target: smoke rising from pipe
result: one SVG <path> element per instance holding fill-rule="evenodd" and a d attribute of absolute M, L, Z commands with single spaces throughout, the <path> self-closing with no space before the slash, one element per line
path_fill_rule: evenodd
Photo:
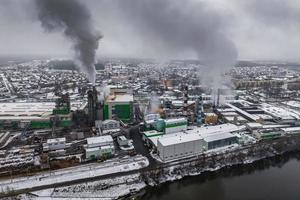
<path fill-rule="evenodd" d="M 75 53 L 75 61 L 81 71 L 85 73 L 87 77 L 92 84 L 95 84 L 96 73 L 95 66 L 95 57 L 98 46 L 99 41 L 102 37 L 100 33 L 96 31 L 93 27 L 90 13 L 88 9 L 82 4 L 77 0 L 35 0 L 35 3 L 38 9 L 38 17 L 40 21 L 42 26 L 45 30 L 50 32 L 57 31 L 62 31 L 65 36 L 72 41 L 73 45 L 73 49 Z"/>
<path fill-rule="evenodd" d="M 162 44 L 169 52 L 177 51 L 192 50 L 203 64 L 207 67 L 207 71 L 204 76 L 209 76 L 210 78 L 208 82 L 218 84 L 220 84 L 221 74 L 235 64 L 237 57 L 237 50 L 232 41 L 228 39 L 225 29 L 226 29 L 226 21 L 224 17 L 219 15 L 218 12 L 212 9 L 204 2 L 197 2 L 190 0 L 179 0 L 175 1 L 169 0 L 128 0 L 124 1 L 120 0 L 118 3 L 121 11 L 123 12 L 124 18 L 129 19 L 130 23 L 136 27 L 138 27 L 137 31 L 141 34 L 145 36 L 146 40 L 150 41 L 155 47 L 155 43 Z"/>
<path fill-rule="evenodd" d="M 151 96 L 150 101 L 150 113 L 156 113 L 158 111 L 160 104 L 160 102 L 158 97 L 154 92 Z"/>

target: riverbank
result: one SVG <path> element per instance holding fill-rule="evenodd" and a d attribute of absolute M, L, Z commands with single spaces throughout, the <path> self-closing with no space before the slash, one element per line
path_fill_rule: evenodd
<path fill-rule="evenodd" d="M 202 174 L 204 176 L 208 173 L 218 171 L 229 168 L 242 168 L 245 166 L 250 166 L 254 163 L 272 158 L 281 157 L 286 156 L 288 152 L 297 152 L 300 148 L 300 136 L 292 136 L 294 137 L 283 138 L 262 142 L 251 146 L 224 152 L 217 154 L 218 153 L 208 156 L 200 156 L 196 158 L 182 162 L 170 163 L 167 165 L 161 165 L 155 168 L 144 170 L 138 173 L 130 174 L 137 177 L 133 185 L 125 182 L 122 182 L 123 189 L 119 191 L 127 191 L 119 195 L 117 185 L 112 181 L 108 184 L 107 188 L 103 187 L 99 187 L 99 184 L 94 184 L 94 186 L 84 187 L 82 188 L 88 188 L 89 196 L 93 196 L 93 193 L 100 189 L 102 193 L 113 190 L 115 191 L 114 196 L 109 196 L 109 198 L 102 197 L 105 199 L 117 199 L 125 196 L 127 198 L 132 194 L 136 194 L 140 190 L 144 189 L 146 186 L 154 188 L 163 184 L 163 183 L 170 182 L 184 178 L 184 177 L 195 176 Z M 63 198 L 79 195 L 75 193 L 85 194 L 75 189 L 79 187 L 90 182 L 80 184 L 81 186 L 75 185 L 70 185 L 66 191 L 64 187 L 58 187 L 53 189 L 54 192 L 48 193 L 49 197 L 58 197 Z M 101 199 L 101 194 L 96 197 Z M 56 190 L 60 192 L 58 196 Z M 68 191 L 76 191 L 72 193 Z M 84 198 L 86 196 L 80 196 Z"/>
<path fill-rule="evenodd" d="M 147 171 L 142 174 L 147 184 L 152 185 L 158 185 L 165 182 L 177 180 L 182 178 L 186 176 L 193 176 L 198 175 L 206 171 L 215 171 L 220 169 L 224 167 L 252 163 L 258 160 L 284 154 L 286 152 L 294 151 L 300 149 L 300 136 L 293 136 L 291 137 L 286 137 L 274 140 L 263 141 L 258 143 L 233 150 L 229 150 L 219 153 L 215 153 L 209 156 L 204 154 L 199 156 L 195 159 L 187 160 L 184 162 L 177 162 L 170 165 L 166 165 L 163 167 L 158 167 L 152 170 Z"/>
<path fill-rule="evenodd" d="M 250 164 L 225 167 L 219 170 L 212 172 L 205 172 L 198 176 L 185 177 L 179 181 L 169 182 L 152 187 L 147 187 L 145 195 L 140 199 L 147 200 L 178 200 L 183 199 L 188 200 L 201 199 L 205 200 L 209 199 L 220 200 L 237 200 L 241 199 L 246 200 L 266 200 L 264 199 L 280 200 L 284 199 L 295 200 L 300 199 L 299 189 L 300 177 L 299 171 L 300 165 L 300 151 L 295 152 L 290 152 L 283 155 L 279 155 L 274 157 L 256 161 Z"/>

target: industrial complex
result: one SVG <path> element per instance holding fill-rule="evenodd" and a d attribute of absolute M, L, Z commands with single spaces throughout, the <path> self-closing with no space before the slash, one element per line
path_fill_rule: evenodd
<path fill-rule="evenodd" d="M 37 182 L 30 188 L 15 184 L 9 187 L 19 192 L 32 190 L 36 187 L 54 187 L 58 184 L 71 184 L 81 178 L 74 175 L 69 169 L 81 170 L 86 181 L 92 177 L 104 175 L 107 177 L 124 173 L 152 173 L 157 174 L 146 177 L 156 177 L 158 172 L 183 162 L 199 162 L 201 166 L 212 166 L 211 162 L 202 160 L 216 156 L 227 155 L 234 156 L 233 152 L 255 151 L 259 148 L 293 138 L 300 134 L 300 123 L 299 72 L 291 69 L 287 65 L 279 67 L 274 64 L 270 64 L 251 70 L 253 66 L 236 66 L 226 75 L 230 80 L 230 84 L 224 83 L 221 88 L 212 88 L 202 83 L 193 71 L 201 69 L 201 65 L 193 61 L 172 61 L 157 69 L 158 63 L 147 61 L 128 63 L 116 59 L 103 62 L 103 69 L 98 69 L 95 85 L 90 84 L 81 73 L 71 70 L 62 70 L 50 68 L 53 61 L 36 61 L 0 66 L 0 160 L 1 178 L 14 181 L 14 176 L 25 176 L 29 173 L 33 175 L 47 171 L 64 174 L 66 180 L 57 181 L 51 175 L 47 176 L 48 182 Z M 8 183 L 0 181 L 0 185 L 3 189 Z M 264 158 L 264 149 L 260 149 L 260 156 Z M 241 159 L 251 155 L 246 153 Z M 22 183 L 27 181 L 16 179 Z M 8 195 L 9 191 L 2 193 Z"/>

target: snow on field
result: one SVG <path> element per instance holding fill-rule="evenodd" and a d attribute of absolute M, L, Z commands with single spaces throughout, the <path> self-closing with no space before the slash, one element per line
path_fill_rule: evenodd
<path fill-rule="evenodd" d="M 139 173 L 136 174 L 124 176 L 112 179 L 106 179 L 97 181 L 89 182 L 63 187 L 56 188 L 54 189 L 50 189 L 33 192 L 31 193 L 37 196 L 35 199 L 46 199 L 53 198 L 51 199 L 75 198 L 82 198 L 86 199 L 89 198 L 94 199 L 92 198 L 103 199 L 116 199 L 120 197 L 132 193 L 130 192 L 138 191 L 146 187 L 146 184 L 142 181 Z"/>
<path fill-rule="evenodd" d="M 112 174 L 120 172 L 124 172 L 138 169 L 143 168 L 149 165 L 148 159 L 138 154 L 137 156 L 125 158 L 117 158 L 101 163 L 95 163 L 77 166 L 59 170 L 41 173 L 33 176 L 4 180 L 0 181 L 0 190 L 6 192 L 7 188 L 15 190 L 28 189 L 38 186 L 43 186 L 71 181 L 78 180 L 86 178 L 90 178 L 99 176 Z"/>

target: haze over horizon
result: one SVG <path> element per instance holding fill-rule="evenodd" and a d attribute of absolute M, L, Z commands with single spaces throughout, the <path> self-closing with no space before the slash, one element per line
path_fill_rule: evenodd
<path fill-rule="evenodd" d="M 189 4 L 198 6 L 199 2 L 205 5 L 206 8 L 218 14 L 218 19 L 211 24 L 221 27 L 221 31 L 227 38 L 231 40 L 236 47 L 238 54 L 237 60 L 271 60 L 300 61 L 297 50 L 300 46 L 300 42 L 299 38 L 300 30 L 300 3 L 295 0 L 279 1 L 281 0 L 254 0 L 243 2 L 236 0 L 227 1 L 223 0 L 205 1 L 189 0 Z M 136 21 L 132 15 L 128 15 L 137 5 L 137 1 L 126 1 L 127 6 L 120 5 L 121 0 L 104 1 L 106 0 L 81 0 L 91 11 L 95 28 L 101 32 L 104 37 L 100 40 L 98 49 L 96 53 L 98 57 L 122 57 L 168 59 L 197 59 L 197 53 L 189 48 L 180 48 L 180 45 L 175 45 L 168 43 L 164 44 L 160 34 L 165 33 L 159 30 L 160 26 L 154 22 L 150 24 L 150 28 L 139 26 L 145 21 Z M 0 33 L 0 55 L 35 55 L 71 57 L 70 42 L 59 33 L 45 33 L 37 18 L 37 11 L 33 4 L 33 0 L 25 0 L 21 2 L 16 0 L 4 0 L 0 2 L 0 25 L 3 29 Z M 205 18 L 205 13 L 197 13 L 196 18 L 192 21 L 199 22 L 199 26 L 206 22 L 210 24 L 211 17 Z M 184 18 L 186 12 L 190 12 L 191 7 L 186 7 L 183 11 L 177 9 Z M 134 13 L 140 17 L 140 13 Z M 170 5 L 167 9 L 174 7 Z M 170 16 L 168 12 L 165 16 Z M 157 11 L 158 8 L 152 7 Z M 180 36 L 186 33 L 182 32 Z"/>

